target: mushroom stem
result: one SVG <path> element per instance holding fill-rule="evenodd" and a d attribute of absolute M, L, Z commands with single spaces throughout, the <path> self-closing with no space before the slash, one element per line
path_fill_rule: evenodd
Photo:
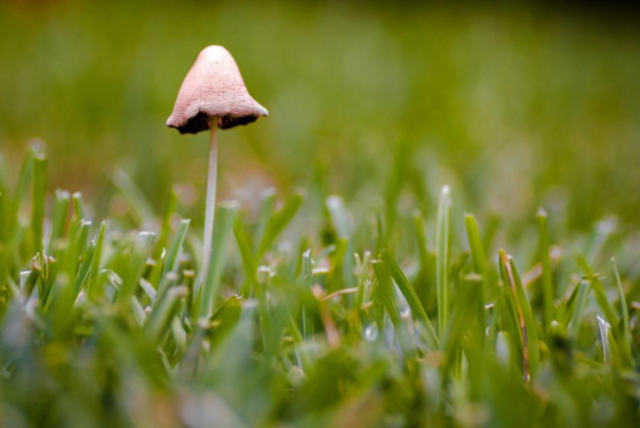
<path fill-rule="evenodd" d="M 203 265 L 202 278 L 206 277 L 211 256 L 214 221 L 217 180 L 217 154 L 218 150 L 217 137 L 217 117 L 210 118 L 210 134 L 209 157 L 207 188 L 204 235 L 203 248 Z"/>

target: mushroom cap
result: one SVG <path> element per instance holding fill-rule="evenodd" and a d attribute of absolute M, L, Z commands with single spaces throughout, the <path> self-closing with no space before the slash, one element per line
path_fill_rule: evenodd
<path fill-rule="evenodd" d="M 209 129 L 212 118 L 217 118 L 218 126 L 222 129 L 227 129 L 240 125 L 245 125 L 253 122 L 262 116 L 268 116 L 268 111 L 249 95 L 237 65 L 230 53 L 223 46 L 209 46 L 202 50 L 182 84 L 172 113 L 167 122 L 168 127 L 176 128 L 181 134 L 190 133 L 194 134 Z"/>

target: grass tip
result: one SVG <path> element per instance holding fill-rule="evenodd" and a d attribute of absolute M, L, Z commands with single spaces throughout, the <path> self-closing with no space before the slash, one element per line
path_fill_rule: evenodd
<path fill-rule="evenodd" d="M 475 282 L 480 283 L 484 281 L 484 277 L 478 273 L 472 272 L 467 274 L 462 278 L 466 281 L 471 282 Z"/>
<path fill-rule="evenodd" d="M 601 220 L 596 223 L 596 228 L 599 233 L 604 234 L 612 233 L 616 229 L 618 221 L 616 217 L 612 215 L 605 219 Z"/>
<path fill-rule="evenodd" d="M 221 208 L 232 209 L 236 210 L 240 208 L 241 203 L 237 200 L 224 200 L 226 201 L 222 201 L 217 205 Z"/>
<path fill-rule="evenodd" d="M 260 199 L 263 199 L 271 197 L 276 195 L 277 193 L 276 189 L 273 187 L 268 187 L 270 188 L 263 189 L 260 193 Z"/>
<path fill-rule="evenodd" d="M 69 191 L 62 189 L 56 189 L 56 197 L 60 199 L 69 199 L 70 197 L 70 195 Z"/>
<path fill-rule="evenodd" d="M 328 207 L 332 208 L 336 208 L 340 206 L 342 204 L 342 200 L 340 196 L 334 195 L 330 195 L 332 196 L 327 197 L 326 203 Z"/>
<path fill-rule="evenodd" d="M 31 140 L 29 144 L 30 148 L 34 155 L 39 154 L 45 151 L 46 149 L 46 144 L 43 139 L 37 138 L 35 138 Z"/>
<path fill-rule="evenodd" d="M 270 268 L 266 266 L 259 266 L 257 270 L 257 279 L 258 283 L 264 283 L 271 277 L 272 273 Z"/>

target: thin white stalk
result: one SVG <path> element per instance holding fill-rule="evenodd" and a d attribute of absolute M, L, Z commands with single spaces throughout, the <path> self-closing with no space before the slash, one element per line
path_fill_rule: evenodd
<path fill-rule="evenodd" d="M 209 164 L 208 169 L 207 192 L 206 202 L 205 221 L 203 248 L 202 279 L 206 278 L 212 249 L 212 241 L 214 222 L 216 194 L 217 180 L 217 154 L 218 150 L 217 137 L 217 117 L 211 118 L 210 131 Z"/>

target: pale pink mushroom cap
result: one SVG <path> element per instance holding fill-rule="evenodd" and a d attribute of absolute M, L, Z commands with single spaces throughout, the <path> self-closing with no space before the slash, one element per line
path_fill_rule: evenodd
<path fill-rule="evenodd" d="M 210 120 L 217 117 L 218 125 L 221 129 L 228 129 L 236 126 L 252 123 L 262 116 L 268 116 L 268 111 L 249 95 L 237 65 L 230 53 L 222 46 L 210 46 L 201 51 L 196 61 L 188 73 L 181 87 L 172 113 L 167 122 L 168 127 L 176 128 L 181 134 L 190 133 L 196 133 L 210 129 Z"/>

